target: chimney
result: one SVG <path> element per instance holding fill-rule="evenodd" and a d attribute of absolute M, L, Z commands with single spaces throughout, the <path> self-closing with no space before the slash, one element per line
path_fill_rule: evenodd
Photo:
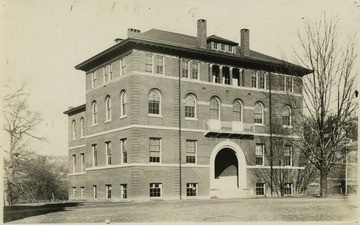
<path fill-rule="evenodd" d="M 127 31 L 127 36 L 128 38 L 141 33 L 141 31 L 137 29 L 131 28 L 130 27 Z"/>
<path fill-rule="evenodd" d="M 249 30 L 247 29 L 241 29 L 241 51 L 242 55 L 247 56 L 251 55 L 250 54 L 250 47 L 249 34 Z"/>
<path fill-rule="evenodd" d="M 206 48 L 207 44 L 207 35 L 206 20 L 204 19 L 199 19 L 197 22 L 197 42 L 199 47 L 202 48 Z"/>

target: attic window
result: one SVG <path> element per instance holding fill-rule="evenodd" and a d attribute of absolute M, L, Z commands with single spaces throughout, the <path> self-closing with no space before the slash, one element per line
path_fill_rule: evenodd
<path fill-rule="evenodd" d="M 228 45 L 228 50 L 229 52 L 233 52 L 233 46 Z"/>
<path fill-rule="evenodd" d="M 225 44 L 221 44 L 221 50 L 224 51 L 225 51 Z"/>
<path fill-rule="evenodd" d="M 213 43 L 213 49 L 218 49 L 218 44 L 214 42 Z"/>

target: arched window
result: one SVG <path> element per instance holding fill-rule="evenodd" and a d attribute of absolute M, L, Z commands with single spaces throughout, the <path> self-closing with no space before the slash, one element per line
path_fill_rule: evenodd
<path fill-rule="evenodd" d="M 122 91 L 121 96 L 120 94 L 121 107 L 120 112 L 120 116 L 123 117 L 127 115 L 127 95 L 125 91 Z"/>
<path fill-rule="evenodd" d="M 109 95 L 108 96 L 107 95 L 105 99 L 106 115 L 106 121 L 111 121 L 111 99 Z"/>
<path fill-rule="evenodd" d="M 194 95 L 192 94 L 190 94 L 186 96 L 185 101 L 185 117 L 190 118 L 196 118 L 196 99 Z"/>
<path fill-rule="evenodd" d="M 76 139 L 76 122 L 74 119 L 72 122 L 72 139 Z"/>
<path fill-rule="evenodd" d="M 256 104 L 255 102 L 254 117 L 254 123 L 257 124 L 263 124 L 264 122 L 264 108 L 262 103 L 258 102 Z"/>
<path fill-rule="evenodd" d="M 96 101 L 93 101 L 92 104 L 92 124 L 95 125 L 97 124 L 97 105 Z"/>
<path fill-rule="evenodd" d="M 84 137 L 84 119 L 85 118 L 81 117 L 80 122 L 80 136 L 83 137 Z"/>
<path fill-rule="evenodd" d="M 290 106 L 286 105 L 285 105 L 282 110 L 282 112 L 283 126 L 289 127 L 290 125 L 291 127 L 291 110 Z"/>
<path fill-rule="evenodd" d="M 148 99 L 148 113 L 151 114 L 160 115 L 161 113 L 161 107 L 160 109 L 161 102 L 160 93 L 158 91 L 154 90 L 153 90 L 151 91 L 150 91 Z"/>
<path fill-rule="evenodd" d="M 220 119 L 220 100 L 216 97 L 212 97 L 210 100 L 210 111 L 211 119 L 221 120 Z"/>
<path fill-rule="evenodd" d="M 234 121 L 238 121 L 241 122 L 242 120 L 242 104 L 240 100 L 235 100 L 233 104 L 233 119 Z"/>

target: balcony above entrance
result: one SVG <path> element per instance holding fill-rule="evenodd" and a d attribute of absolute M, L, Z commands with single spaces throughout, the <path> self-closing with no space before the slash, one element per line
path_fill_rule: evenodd
<path fill-rule="evenodd" d="M 212 119 L 203 122 L 204 135 L 208 137 L 209 136 L 221 137 L 238 138 L 242 137 L 245 138 L 250 138 L 254 136 L 255 129 L 254 124 L 244 123 L 238 121 L 234 121 L 230 122 Z"/>

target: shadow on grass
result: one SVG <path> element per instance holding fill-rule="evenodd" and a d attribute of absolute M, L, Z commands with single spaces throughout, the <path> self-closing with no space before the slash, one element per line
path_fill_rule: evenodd
<path fill-rule="evenodd" d="M 63 211 L 64 211 L 66 207 L 74 207 L 80 204 L 76 203 L 72 202 L 73 203 L 53 203 L 41 205 L 22 205 L 8 206 L 4 206 L 4 214 L 3 223 L 21 219 L 28 217 L 45 214 L 54 212 Z"/>

